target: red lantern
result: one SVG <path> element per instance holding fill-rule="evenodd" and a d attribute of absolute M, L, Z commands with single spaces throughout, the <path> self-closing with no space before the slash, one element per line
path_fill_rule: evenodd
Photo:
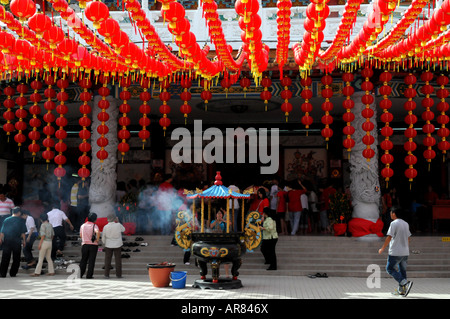
<path fill-rule="evenodd" d="M 10 4 L 10 8 L 11 12 L 16 16 L 19 17 L 20 22 L 25 22 L 25 21 L 36 13 L 36 7 L 35 3 L 31 0 L 12 0 Z"/>
<path fill-rule="evenodd" d="M 57 26 L 54 25 L 47 29 L 43 34 L 43 38 L 48 42 L 49 42 L 49 46 L 52 50 L 57 48 L 57 44 L 61 42 L 64 38 L 64 33 L 62 29 Z"/>
<path fill-rule="evenodd" d="M 94 28 L 99 29 L 100 27 L 100 23 L 105 20 L 109 17 L 109 10 L 106 4 L 100 1 L 93 1 L 88 4 L 84 12 L 87 19 L 93 22 Z"/>
<path fill-rule="evenodd" d="M 244 77 L 239 81 L 240 85 L 243 89 L 244 93 L 244 98 L 246 97 L 246 93 L 251 84 L 251 80 L 249 78 L 245 77 Z"/>
<path fill-rule="evenodd" d="M 37 38 L 42 38 L 44 31 L 51 27 L 51 21 L 50 17 L 43 13 L 35 13 L 32 17 L 28 19 L 28 27 L 36 33 Z"/>
<path fill-rule="evenodd" d="M 203 90 L 201 93 L 201 99 L 205 100 L 204 101 L 205 107 L 205 111 L 207 111 L 207 109 L 208 101 L 212 99 L 212 94 L 210 90 L 209 89 L 210 81 L 203 80 L 202 83 Z"/>

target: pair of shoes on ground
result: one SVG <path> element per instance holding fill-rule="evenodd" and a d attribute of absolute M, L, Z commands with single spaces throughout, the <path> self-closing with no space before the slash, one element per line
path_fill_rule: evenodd
<path fill-rule="evenodd" d="M 328 278 L 328 275 L 325 273 L 315 273 L 317 274 L 314 274 L 306 275 L 310 278 Z"/>
<path fill-rule="evenodd" d="M 122 258 L 130 258 L 131 256 L 129 254 L 125 253 L 126 254 L 122 254 L 121 257 Z"/>
<path fill-rule="evenodd" d="M 141 237 L 137 237 L 136 236 L 135 241 L 142 241 L 145 239 Z"/>
<path fill-rule="evenodd" d="M 396 291 L 392 293 L 394 295 L 406 297 L 409 293 L 412 287 L 413 283 L 414 282 L 408 281 L 405 285 L 401 286 L 400 285 Z"/>

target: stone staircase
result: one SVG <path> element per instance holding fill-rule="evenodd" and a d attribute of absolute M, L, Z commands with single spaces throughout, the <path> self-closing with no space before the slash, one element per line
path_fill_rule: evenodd
<path fill-rule="evenodd" d="M 309 274 L 325 273 L 329 276 L 338 277 L 367 277 L 373 273 L 374 269 L 379 269 L 381 277 L 388 277 L 385 271 L 387 249 L 382 255 L 378 255 L 378 250 L 382 245 L 384 238 L 374 241 L 363 241 L 355 238 L 320 235 L 315 236 L 280 236 L 276 249 L 278 261 L 278 271 L 268 271 L 259 248 L 252 253 L 247 252 L 242 259 L 242 265 L 239 271 L 241 275 L 288 276 L 305 276 Z M 123 246 L 131 251 L 122 254 L 128 254 L 131 258 L 122 258 L 123 268 L 123 275 L 148 275 L 147 264 L 152 263 L 171 262 L 176 264 L 175 271 L 187 271 L 189 275 L 199 274 L 199 269 L 195 266 L 194 257 L 191 257 L 190 265 L 183 265 L 183 250 L 176 246 L 171 246 L 172 236 L 133 235 L 135 236 L 124 236 L 125 243 L 137 243 L 139 246 Z M 411 252 L 408 264 L 408 277 L 413 278 L 450 278 L 450 242 L 443 241 L 441 236 L 413 236 L 411 244 Z M 57 273 L 64 274 L 68 263 L 78 263 L 81 257 L 81 247 L 72 244 L 77 241 L 75 237 L 69 236 L 64 253 L 65 265 L 58 266 Z M 98 252 L 94 276 L 101 277 L 103 274 L 104 252 Z M 142 237 L 144 241 L 134 241 L 138 237 Z M 37 257 L 37 246 L 33 253 Z M 26 271 L 21 269 L 21 272 L 32 272 L 33 270 Z M 148 246 L 140 246 L 147 242 Z M 225 274 L 223 269 L 220 274 Z M 134 252 L 137 248 L 140 252 Z M 111 275 L 115 274 L 113 269 Z"/>

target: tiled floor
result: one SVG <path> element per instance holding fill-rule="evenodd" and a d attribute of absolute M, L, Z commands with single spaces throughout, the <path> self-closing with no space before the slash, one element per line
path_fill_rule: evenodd
<path fill-rule="evenodd" d="M 53 277 L 42 276 L 38 277 L 30 277 L 25 274 L 20 274 L 13 278 L 0 278 L 0 299 L 35 299 L 163 299 L 181 299 L 185 300 L 214 299 L 238 300 L 243 299 L 350 299 L 450 299 L 450 278 L 437 278 L 429 279 L 423 278 L 411 279 L 414 283 L 410 294 L 407 298 L 392 296 L 391 292 L 396 288 L 395 280 L 388 278 L 380 278 L 379 284 L 366 278 L 341 277 L 315 278 L 287 276 L 240 276 L 243 287 L 238 289 L 222 290 L 213 290 L 192 288 L 192 283 L 199 277 L 192 275 L 188 275 L 184 289 L 175 289 L 171 287 L 157 288 L 153 286 L 147 276 L 130 276 L 120 279 L 113 278 L 107 279 L 100 278 L 90 279 L 74 279 L 69 275 L 57 275 Z"/>

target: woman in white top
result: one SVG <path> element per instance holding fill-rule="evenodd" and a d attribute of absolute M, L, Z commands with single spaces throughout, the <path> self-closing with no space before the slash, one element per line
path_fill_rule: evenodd
<path fill-rule="evenodd" d="M 122 238 L 122 234 L 125 230 L 125 227 L 119 223 L 118 219 L 113 213 L 107 217 L 108 221 L 108 224 L 104 226 L 102 233 L 102 241 L 105 247 L 104 249 L 105 253 L 105 259 L 104 274 L 105 278 L 109 278 L 110 268 L 111 270 L 111 263 L 113 252 L 115 257 L 116 277 L 118 278 L 122 278 L 122 269 L 121 254 L 121 250 L 123 243 Z"/>

